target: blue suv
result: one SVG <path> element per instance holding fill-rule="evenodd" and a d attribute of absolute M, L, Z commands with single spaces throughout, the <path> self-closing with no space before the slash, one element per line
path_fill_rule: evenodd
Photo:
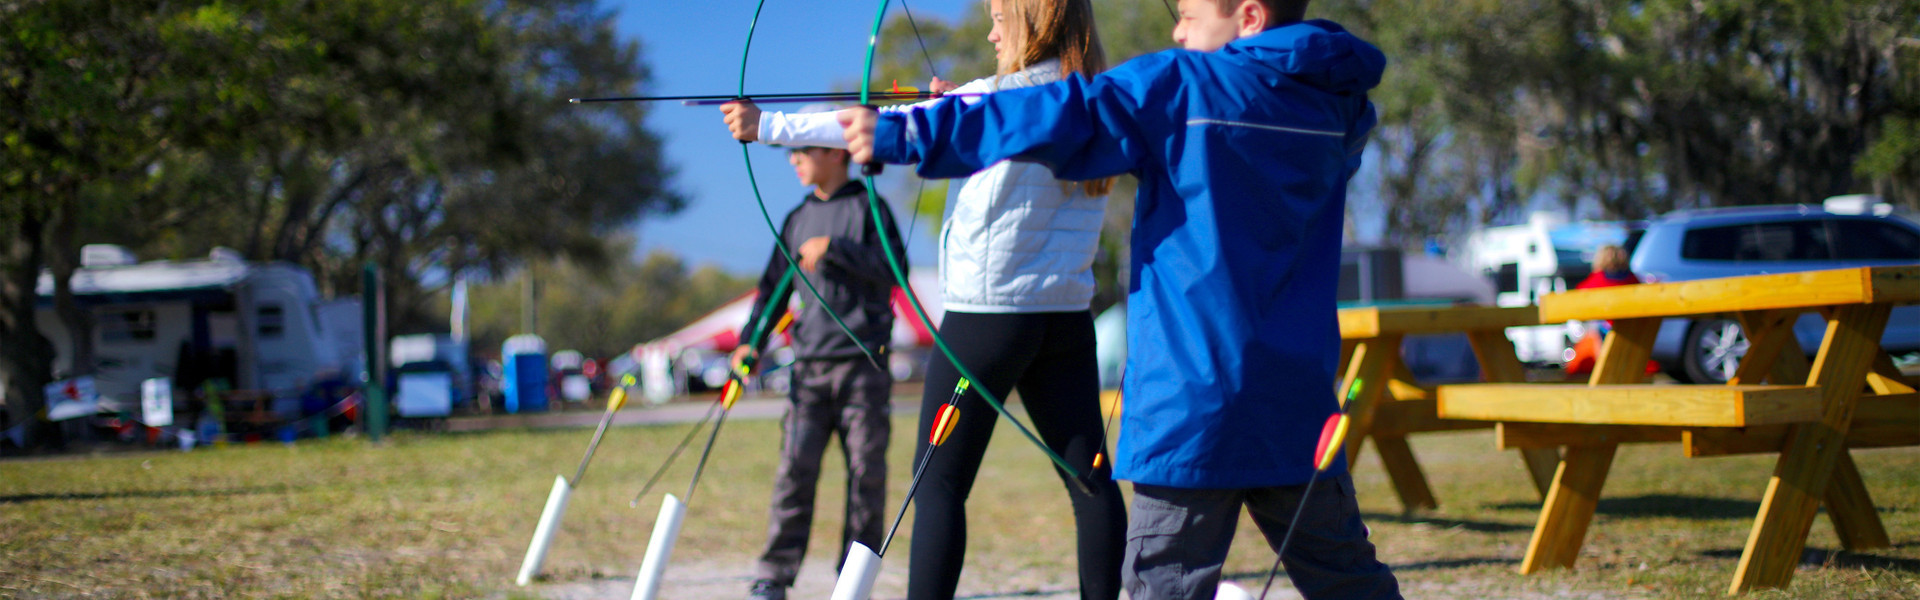
<path fill-rule="evenodd" d="M 1669 282 L 1746 275 L 1869 266 L 1920 264 L 1920 225 L 1889 213 L 1884 203 L 1850 210 L 1813 205 L 1762 206 L 1676 211 L 1646 223 L 1645 228 L 1630 234 L 1626 244 L 1632 271 L 1650 282 Z M 1724 382 L 1733 375 L 1749 344 L 1737 321 L 1721 319 L 1669 319 L 1663 322 L 1652 355 L 1677 380 L 1699 383 Z M 1893 354 L 1920 351 L 1920 305 L 1894 308 L 1881 344 Z M 1795 325 L 1796 336 L 1809 355 L 1817 348 L 1824 332 L 1824 321 L 1813 314 L 1803 314 Z"/>

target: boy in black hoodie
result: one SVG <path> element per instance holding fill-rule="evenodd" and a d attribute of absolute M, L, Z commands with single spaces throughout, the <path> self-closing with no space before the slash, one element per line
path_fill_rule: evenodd
<path fill-rule="evenodd" d="M 825 301 L 825 306 L 806 295 L 789 331 L 796 362 L 791 373 L 791 405 L 783 423 L 782 453 L 776 476 L 767 545 L 758 562 L 750 597 L 782 600 L 793 583 L 808 544 L 817 481 L 824 452 L 831 437 L 839 436 L 849 470 L 842 557 L 835 564 L 845 564 L 845 550 L 853 541 L 877 548 L 885 532 L 886 454 L 890 432 L 891 373 L 871 363 L 861 349 L 862 344 L 884 362 L 893 324 L 891 300 L 895 286 L 884 251 L 890 250 L 903 262 L 905 254 L 897 227 L 883 199 L 879 212 L 894 247 L 884 250 L 870 220 L 865 185 L 848 177 L 848 152 L 840 149 L 806 147 L 790 149 L 789 158 L 801 183 L 815 187 L 785 219 L 780 237 Z M 757 316 L 772 303 L 767 323 L 777 323 L 785 313 L 795 282 L 777 297 L 771 297 L 790 263 L 776 247 L 758 284 L 758 296 L 750 314 Z M 736 365 L 756 352 L 749 345 L 753 331 L 743 331 L 732 359 Z M 849 338 L 825 311 L 838 315 L 859 341 Z"/>

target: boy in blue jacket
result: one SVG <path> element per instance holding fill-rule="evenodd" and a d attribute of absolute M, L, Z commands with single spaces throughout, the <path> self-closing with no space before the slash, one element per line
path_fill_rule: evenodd
<path fill-rule="evenodd" d="M 840 113 L 855 162 L 914 164 L 924 177 L 958 177 L 1007 158 L 1048 165 L 1060 179 L 1081 180 L 1131 173 L 1140 180 L 1134 215 L 1125 416 L 1116 454 L 1115 477 L 1136 483 L 1123 577 L 1134 600 L 1213 598 L 1242 504 L 1273 546 L 1293 527 L 1297 539 L 1282 558 L 1290 578 L 1306 598 L 1398 598 L 1397 582 L 1367 539 L 1344 465 L 1330 470 L 1298 523 L 1289 521 L 1314 470 L 1311 460 L 1322 422 L 1340 407 L 1333 391 L 1339 350 L 1335 298 L 1346 183 L 1356 170 L 1375 115 L 1365 93 L 1378 84 L 1386 61 L 1379 50 L 1329 21 L 1301 21 L 1307 0 L 1181 0 L 1173 38 L 1185 48 L 1140 57 L 1092 79 L 1073 77 L 1051 85 L 1004 91 L 973 103 L 945 102 L 925 110 L 886 114 L 858 108 Z"/>

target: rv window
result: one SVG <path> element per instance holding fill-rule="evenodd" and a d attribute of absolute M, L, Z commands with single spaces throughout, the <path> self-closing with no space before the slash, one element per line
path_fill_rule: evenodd
<path fill-rule="evenodd" d="M 276 304 L 263 304 L 257 308 L 259 336 L 263 339 L 279 338 L 284 330 L 284 317 L 282 307 Z"/>
<path fill-rule="evenodd" d="M 99 325 L 100 339 L 106 343 L 136 341 L 149 341 L 155 339 L 155 313 L 151 310 L 115 310 L 102 313 Z"/>
<path fill-rule="evenodd" d="M 1499 293 L 1510 293 L 1520 291 L 1520 283 L 1517 263 L 1500 264 L 1494 276 L 1495 282 Z"/>

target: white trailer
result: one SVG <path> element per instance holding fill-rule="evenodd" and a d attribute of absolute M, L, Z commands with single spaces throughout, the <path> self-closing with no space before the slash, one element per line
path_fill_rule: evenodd
<path fill-rule="evenodd" d="M 1594 254 L 1602 246 L 1623 243 L 1627 235 L 1627 224 L 1619 222 L 1567 222 L 1564 216 L 1554 213 L 1538 212 L 1531 215 L 1527 224 L 1488 228 L 1469 235 L 1464 245 L 1451 254 L 1450 258 L 1470 271 L 1487 277 L 1495 285 L 1494 305 L 1508 307 L 1534 305 L 1543 295 L 1570 290 L 1589 275 Z M 1579 323 L 1509 328 L 1507 335 L 1513 340 L 1519 359 L 1531 364 L 1559 365 L 1570 359 L 1572 349 L 1585 331 Z"/>
<path fill-rule="evenodd" d="M 334 373 L 351 377 L 360 371 L 362 329 L 358 299 L 328 301 L 320 297 L 310 272 L 288 263 L 248 263 L 232 250 L 217 247 L 205 260 L 136 262 L 126 249 L 108 245 L 88 245 L 71 283 L 76 300 L 94 319 L 95 376 L 103 410 L 138 410 L 142 380 L 170 376 L 179 386 L 182 379 L 224 378 L 233 389 L 261 390 L 275 395 L 277 412 L 297 408 L 297 395 L 314 379 Z M 35 323 L 55 346 L 55 376 L 71 373 L 71 336 L 52 307 L 53 283 L 51 274 L 43 273 L 38 283 L 39 305 Z"/>

